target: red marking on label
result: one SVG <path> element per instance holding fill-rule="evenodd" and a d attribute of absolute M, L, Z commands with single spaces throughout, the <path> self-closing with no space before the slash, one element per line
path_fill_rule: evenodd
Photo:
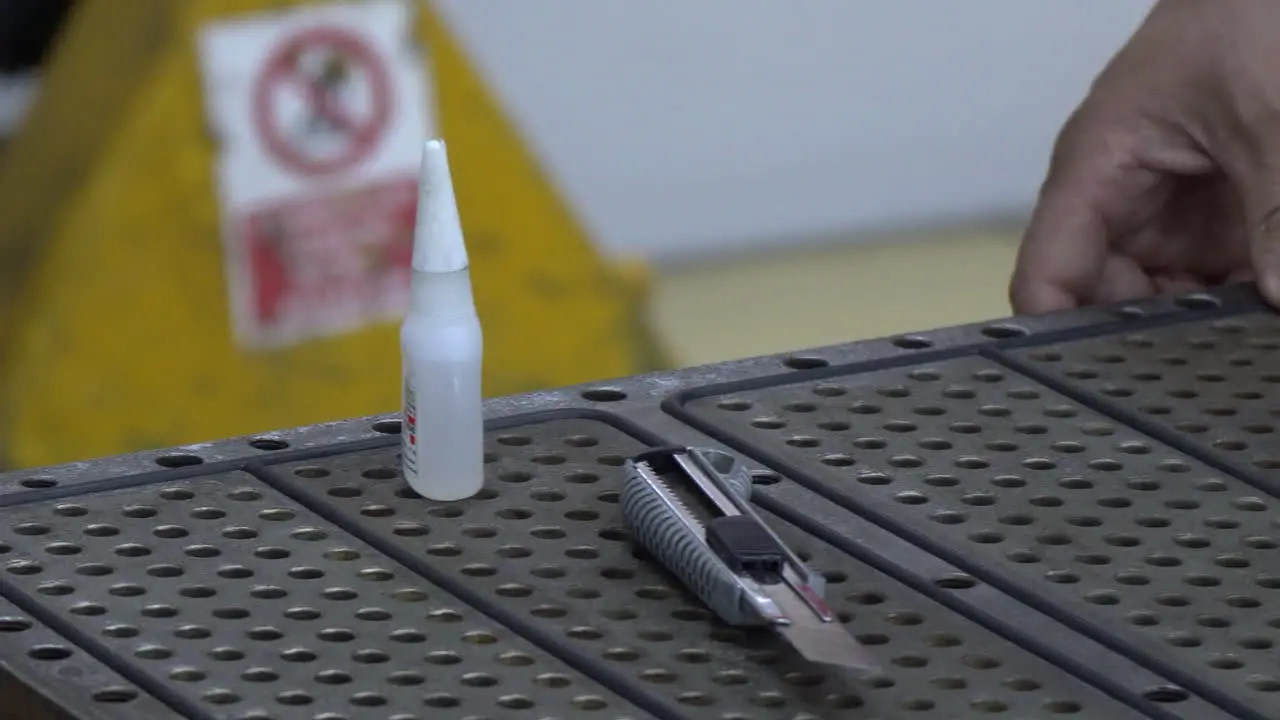
<path fill-rule="evenodd" d="M 253 88 L 252 109 L 254 123 L 265 149 L 286 169 L 302 175 L 323 175 L 351 169 L 371 154 L 384 134 L 392 118 L 392 87 L 387 69 L 375 50 L 360 35 L 339 27 L 322 27 L 307 30 L 288 37 L 268 57 Z M 286 99 L 291 95 L 305 107 L 305 120 L 300 127 L 285 127 L 280 107 L 300 104 Z M 308 148 L 308 142 L 318 137 L 320 131 L 340 140 L 326 152 Z M 349 95 L 353 89 L 364 93 L 367 106 L 359 113 Z"/>
<path fill-rule="evenodd" d="M 379 181 L 346 191 L 293 199 L 253 209 L 239 219 L 239 238 L 243 251 L 230 255 L 244 263 L 231 269 L 248 296 L 240 323 L 251 344 L 272 345 L 353 330 L 378 321 L 388 321 L 400 317 L 409 295 L 414 220 L 417 198 L 417 178 L 401 177 Z"/>

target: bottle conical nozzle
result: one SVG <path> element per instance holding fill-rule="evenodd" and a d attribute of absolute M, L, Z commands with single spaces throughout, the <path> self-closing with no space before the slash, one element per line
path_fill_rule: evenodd
<path fill-rule="evenodd" d="M 438 138 L 425 142 L 422 159 L 419 197 L 411 268 L 416 272 L 435 273 L 448 273 L 466 269 L 468 265 L 468 257 L 453 188 L 445 143 Z"/>

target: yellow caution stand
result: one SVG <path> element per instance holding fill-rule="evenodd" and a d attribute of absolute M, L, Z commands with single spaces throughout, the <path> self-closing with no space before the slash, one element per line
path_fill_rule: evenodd
<path fill-rule="evenodd" d="M 44 87 L 24 127 L 0 156 L 0 445 L 10 466 L 32 466 L 386 411 L 399 406 L 397 323 L 389 320 L 277 347 L 247 347 L 235 338 L 217 180 L 218 143 L 206 113 L 196 38 L 209 22 L 298 10 L 323 3 L 252 0 L 80 0 L 45 75 Z M 486 339 L 486 393 L 493 396 L 647 370 L 653 347 L 640 319 L 646 281 L 643 267 L 616 268 L 600 257 L 450 33 L 428 4 L 415 2 L 417 38 L 428 57 L 438 122 L 447 139 Z"/>

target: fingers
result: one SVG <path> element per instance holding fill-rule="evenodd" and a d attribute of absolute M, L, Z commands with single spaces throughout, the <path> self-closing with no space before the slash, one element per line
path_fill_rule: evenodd
<path fill-rule="evenodd" d="M 1280 193 L 1268 199 L 1260 197 L 1256 202 L 1255 209 L 1249 216 L 1261 218 L 1255 224 L 1250 243 L 1252 263 L 1259 289 L 1265 298 L 1273 305 L 1280 307 Z M 1268 183 L 1274 191 L 1274 183 Z M 1259 188 L 1258 193 L 1265 192 Z"/>
<path fill-rule="evenodd" d="M 1106 122 L 1077 114 L 1067 125 L 1057 143 L 1051 166 L 1029 225 L 1023 238 L 1010 288 L 1010 300 L 1016 314 L 1032 314 L 1079 307 L 1096 301 L 1106 264 L 1111 238 L 1125 226 L 1135 225 L 1144 193 L 1156 180 L 1134 162 L 1124 143 L 1118 141 Z"/>
<path fill-rule="evenodd" d="M 1158 285 L 1148 273 L 1135 261 L 1131 258 L 1119 255 L 1110 255 L 1106 259 L 1094 293 L 1093 302 L 1101 304 L 1119 303 L 1147 297 L 1158 292 Z"/>
<path fill-rule="evenodd" d="M 1234 164 L 1232 175 L 1236 186 L 1240 192 L 1249 235 L 1249 247 L 1252 269 L 1261 294 L 1273 305 L 1280 307 L 1280 142 L 1267 141 L 1246 161 Z"/>

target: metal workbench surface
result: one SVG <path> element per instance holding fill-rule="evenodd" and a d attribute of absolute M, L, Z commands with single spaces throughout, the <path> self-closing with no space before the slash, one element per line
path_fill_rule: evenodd
<path fill-rule="evenodd" d="M 481 495 L 460 503 L 436 503 L 413 496 L 398 474 L 398 422 L 390 415 L 0 475 L 0 687 L 6 690 L 0 717 L 336 720 L 456 718 L 733 719 L 1051 718 L 1212 720 L 1280 718 L 1280 530 L 1275 509 L 1280 500 L 1280 322 L 1247 286 L 1217 292 L 934 331 L 498 399 L 488 403 L 487 482 Z M 806 664 L 773 636 L 724 626 L 630 542 L 617 503 L 625 458 L 653 444 L 714 446 L 737 453 L 753 468 L 762 515 L 827 577 L 829 599 L 851 631 L 884 660 L 884 673 L 865 679 Z"/>

